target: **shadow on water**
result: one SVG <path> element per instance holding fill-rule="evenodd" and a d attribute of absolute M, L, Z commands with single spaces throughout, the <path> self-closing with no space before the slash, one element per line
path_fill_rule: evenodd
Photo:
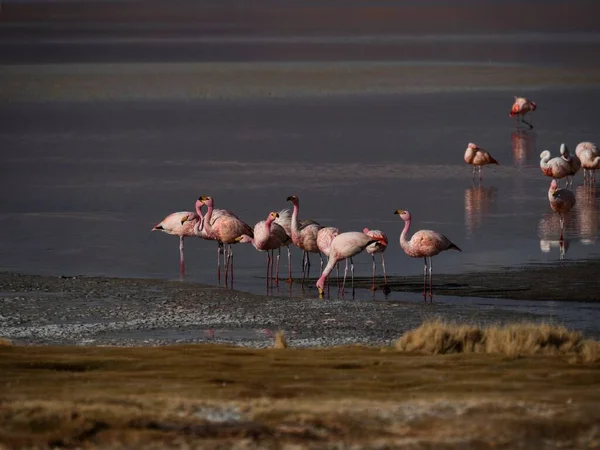
<path fill-rule="evenodd" d="M 465 190 L 465 202 L 464 206 L 465 210 L 465 224 L 467 236 L 471 236 L 474 232 L 480 228 L 486 217 L 491 212 L 493 203 L 498 189 L 494 187 L 486 187 L 481 184 L 478 185 L 474 183 L 473 186 Z"/>
<path fill-rule="evenodd" d="M 513 131 L 511 135 L 513 158 L 515 166 L 520 167 L 537 163 L 538 157 L 536 150 L 537 133 L 532 130 L 516 129 L 518 130 Z"/>
<path fill-rule="evenodd" d="M 575 192 L 576 199 L 577 231 L 582 245 L 592 245 L 596 244 L 598 232 L 600 225 L 598 211 L 598 202 L 595 184 L 577 186 Z"/>

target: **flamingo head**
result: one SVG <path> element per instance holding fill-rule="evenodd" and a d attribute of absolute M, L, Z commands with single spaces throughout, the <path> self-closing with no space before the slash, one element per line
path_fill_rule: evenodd
<path fill-rule="evenodd" d="M 469 143 L 467 148 L 477 150 L 479 148 L 476 144 L 472 143 Z"/>
<path fill-rule="evenodd" d="M 393 213 L 399 215 L 401 219 L 402 219 L 405 221 L 409 221 L 411 220 L 411 216 L 410 212 L 400 209 L 398 209 Z"/>
<path fill-rule="evenodd" d="M 208 196 L 200 196 L 197 202 L 197 206 L 199 202 L 201 207 L 203 205 L 209 206 L 207 207 L 213 206 L 213 198 Z"/>
<path fill-rule="evenodd" d="M 558 184 L 556 180 L 554 179 L 553 179 L 550 186 L 549 191 L 553 196 L 558 189 Z"/>
<path fill-rule="evenodd" d="M 549 150 L 544 150 L 540 155 L 540 159 L 550 159 L 551 154 Z"/>
<path fill-rule="evenodd" d="M 293 202 L 291 203 L 296 206 L 299 205 L 299 200 L 297 196 L 289 196 L 288 198 L 287 196 L 287 201 Z"/>
<path fill-rule="evenodd" d="M 365 234 L 369 234 L 369 230 L 370 232 L 369 228 L 365 227 L 363 230 L 364 235 Z"/>
<path fill-rule="evenodd" d="M 319 294 L 320 299 L 324 298 L 324 280 L 319 279 L 316 284 Z"/>
<path fill-rule="evenodd" d="M 181 222 L 182 225 L 189 220 L 190 220 L 190 216 L 188 215 L 182 217 Z"/>
<path fill-rule="evenodd" d="M 531 110 L 534 111 L 536 110 L 537 106 L 536 102 L 532 101 L 530 102 L 531 104 Z"/>
<path fill-rule="evenodd" d="M 239 243 L 250 243 L 252 242 L 252 238 L 249 236 L 244 234 L 235 238 L 235 241 Z"/>
<path fill-rule="evenodd" d="M 561 156 L 563 156 L 568 157 L 570 153 L 568 148 L 565 143 L 562 143 L 560 148 L 560 152 Z"/>
<path fill-rule="evenodd" d="M 273 218 L 273 220 L 279 218 L 279 213 L 277 212 L 271 212 L 268 216 Z"/>

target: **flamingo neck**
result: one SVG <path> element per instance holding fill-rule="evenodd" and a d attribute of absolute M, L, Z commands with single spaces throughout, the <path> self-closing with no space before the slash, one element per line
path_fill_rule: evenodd
<path fill-rule="evenodd" d="M 196 204 L 195 207 L 196 213 L 198 216 L 198 220 L 196 224 L 194 226 L 193 231 L 194 235 L 198 236 L 202 235 L 201 234 L 200 230 L 202 229 L 204 224 L 203 219 L 204 221 L 203 215 L 201 209 L 201 205 Z"/>
<path fill-rule="evenodd" d="M 214 207 L 213 203 L 212 202 L 208 204 L 207 205 L 207 212 L 203 220 L 204 224 L 204 228 L 207 233 L 211 233 L 212 231 L 211 220 Z"/>
<path fill-rule="evenodd" d="M 335 257 L 330 253 L 329 259 L 327 264 L 323 272 L 320 277 L 316 283 L 317 287 L 323 288 L 324 286 L 325 280 L 326 278 L 331 272 L 339 260 L 339 259 Z"/>
<path fill-rule="evenodd" d="M 293 211 L 291 221 L 292 238 L 296 235 L 298 234 L 298 222 L 299 206 L 296 202 L 293 205 Z"/>
<path fill-rule="evenodd" d="M 408 241 L 407 239 L 407 235 L 409 231 L 411 223 L 411 219 L 407 219 L 409 220 L 405 220 L 405 224 L 400 236 L 400 244 L 402 248 L 406 250 L 410 245 L 409 239 Z"/>

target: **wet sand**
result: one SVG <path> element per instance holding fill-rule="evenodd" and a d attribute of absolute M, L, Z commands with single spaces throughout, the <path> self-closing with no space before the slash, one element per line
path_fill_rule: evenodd
<path fill-rule="evenodd" d="M 387 301 L 368 301 L 370 291 L 360 288 L 355 301 L 348 287 L 345 298 L 318 299 L 314 288 L 309 288 L 306 298 L 263 296 L 222 288 L 192 283 L 160 280 L 70 276 L 53 277 L 6 273 L 0 275 L 0 336 L 11 339 L 18 343 L 97 345 L 156 345 L 189 342 L 215 342 L 262 347 L 271 345 L 275 331 L 284 330 L 291 346 L 308 347 L 325 347 L 348 344 L 389 345 L 406 331 L 419 325 L 426 319 L 437 318 L 482 324 L 529 321 L 562 323 L 567 317 L 547 315 L 533 309 L 529 312 L 501 307 L 483 308 L 476 304 L 452 304 L 444 301 L 444 294 L 454 296 L 598 302 L 598 260 L 564 265 L 551 265 L 529 269 L 513 269 L 508 272 L 477 273 L 476 279 L 468 275 L 438 275 L 434 289 L 436 295 L 433 302 Z M 422 287 L 414 277 L 394 277 L 389 284 L 394 291 L 420 292 Z M 557 274 L 577 273 L 580 280 L 593 280 L 585 283 L 574 283 L 564 286 Z M 598 328 L 579 329 L 591 337 L 600 337 Z M 368 279 L 357 279 L 357 286 L 370 284 Z"/>

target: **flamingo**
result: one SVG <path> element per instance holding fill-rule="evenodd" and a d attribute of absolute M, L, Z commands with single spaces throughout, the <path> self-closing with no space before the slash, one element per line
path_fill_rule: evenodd
<path fill-rule="evenodd" d="M 376 270 L 375 255 L 377 253 L 381 253 L 381 261 L 384 277 L 385 288 L 387 285 L 387 279 L 385 267 L 385 263 L 383 254 L 387 248 L 388 243 L 388 239 L 384 232 L 377 230 L 371 230 L 368 228 L 364 228 L 363 233 L 374 238 L 378 238 L 381 239 L 367 246 L 366 250 L 372 257 L 373 262 L 372 279 L 372 285 L 371 290 L 374 291 L 376 290 L 375 283 L 375 274 Z"/>
<path fill-rule="evenodd" d="M 473 179 L 475 179 L 476 168 L 478 168 L 479 176 L 479 180 L 482 180 L 482 166 L 489 164 L 499 164 L 488 152 L 479 147 L 473 143 L 469 143 L 465 152 L 464 157 L 465 162 L 469 164 L 473 165 Z"/>
<path fill-rule="evenodd" d="M 292 202 L 293 208 L 291 223 L 292 240 L 295 245 L 304 251 L 303 264 L 302 286 L 304 286 L 304 279 L 309 275 L 310 266 L 309 253 L 321 253 L 317 244 L 318 231 L 323 228 L 320 224 L 313 222 L 301 227 L 298 219 L 299 207 L 299 200 L 297 196 L 289 196 L 286 200 Z"/>
<path fill-rule="evenodd" d="M 406 254 L 409 256 L 417 258 L 423 257 L 425 262 L 424 271 L 424 290 L 423 295 L 426 300 L 426 286 L 427 270 L 429 266 L 429 294 L 431 300 L 432 298 L 432 265 L 431 258 L 443 251 L 451 249 L 462 251 L 459 247 L 454 244 L 444 235 L 434 231 L 428 230 L 420 230 L 414 233 L 410 240 L 407 240 L 407 236 L 411 223 L 411 216 L 410 212 L 400 209 L 393 212 L 398 215 L 404 220 L 405 224 L 400 236 L 400 245 Z"/>
<path fill-rule="evenodd" d="M 214 201 L 212 197 L 204 196 L 200 196 L 196 204 L 198 208 L 207 205 L 207 212 L 204 218 L 203 227 L 208 236 L 224 244 L 225 244 L 225 268 L 226 272 L 225 277 L 227 281 L 229 265 L 231 264 L 231 278 L 233 284 L 233 252 L 231 245 L 239 241 L 235 239 L 245 234 L 251 237 L 254 237 L 252 228 L 238 217 L 232 211 L 224 210 L 227 213 L 214 222 L 211 220 L 214 212 Z"/>
<path fill-rule="evenodd" d="M 279 211 L 279 216 L 274 222 L 278 224 L 283 227 L 287 235 L 291 238 L 292 234 L 292 211 L 288 208 Z M 288 257 L 288 282 L 291 283 L 292 281 L 291 268 L 291 252 L 288 243 L 287 247 Z M 309 219 L 304 220 L 298 220 L 299 227 L 302 228 L 310 224 L 319 224 L 313 220 Z M 279 259 L 278 264 L 279 266 Z"/>
<path fill-rule="evenodd" d="M 559 239 L 563 240 L 564 219 L 564 215 L 568 213 L 576 203 L 575 195 L 569 190 L 565 188 L 559 190 L 557 180 L 552 180 L 548 193 L 548 197 L 552 210 L 559 213 L 561 230 Z"/>
<path fill-rule="evenodd" d="M 576 154 L 571 154 L 566 144 L 562 143 L 560 149 L 561 158 L 569 163 L 570 172 L 567 178 L 567 184 L 572 185 L 572 177 L 578 172 L 581 167 L 581 162 L 579 158 Z"/>
<path fill-rule="evenodd" d="M 277 212 L 270 212 L 266 220 L 258 222 L 254 227 L 253 231 L 254 237 L 245 234 L 237 238 L 238 242 L 248 243 L 252 243 L 255 248 L 260 251 L 265 251 L 267 254 L 267 273 L 266 271 L 267 288 L 269 283 L 269 267 L 271 267 L 271 279 L 272 277 L 272 254 L 273 250 L 278 249 L 282 246 L 287 245 L 291 242 L 291 238 L 286 233 L 284 228 L 275 222 L 279 215 Z M 279 265 L 276 274 L 276 282 L 278 286 L 279 274 Z M 271 250 L 271 255 L 268 254 Z"/>
<path fill-rule="evenodd" d="M 333 240 L 339 233 L 339 229 L 334 227 L 324 227 L 318 230 L 317 237 L 317 246 L 319 250 L 321 258 L 320 259 L 320 274 L 323 270 L 323 259 L 321 255 L 329 256 L 331 244 Z"/>
<path fill-rule="evenodd" d="M 551 158 L 551 153 L 547 149 L 540 154 L 540 167 L 542 171 L 545 175 L 553 178 L 554 179 L 561 179 L 565 177 L 568 177 L 571 172 L 570 163 L 560 157 Z"/>
<path fill-rule="evenodd" d="M 515 100 L 511 109 L 509 116 L 512 117 L 517 117 L 517 124 L 519 121 L 519 117 L 522 122 L 526 124 L 533 130 L 533 125 L 525 120 L 525 117 L 527 113 L 535 111 L 538 105 L 533 101 L 528 100 L 527 98 L 514 96 Z"/>
<path fill-rule="evenodd" d="M 154 226 L 151 231 L 161 231 L 170 235 L 179 236 L 180 266 L 180 273 L 183 277 L 185 273 L 184 250 L 184 241 L 185 237 L 194 237 L 195 235 L 193 230 L 195 226 L 201 222 L 201 218 L 196 213 L 185 211 L 176 212 L 169 215 L 159 223 Z M 187 222 L 182 223 L 182 218 L 186 218 Z"/>
<path fill-rule="evenodd" d="M 600 155 L 595 144 L 591 142 L 582 142 L 577 145 L 575 152 L 581 163 L 581 166 L 584 171 L 584 184 L 588 181 L 591 183 L 595 183 L 595 170 L 600 169 Z"/>
<path fill-rule="evenodd" d="M 337 235 L 333 240 L 331 244 L 328 262 L 316 284 L 318 289 L 320 298 L 323 298 L 324 292 L 324 284 L 327 277 L 339 261 L 346 258 L 346 266 L 343 279 L 342 291 L 343 296 L 348 267 L 348 260 L 350 258 L 352 275 L 352 288 L 354 296 L 354 273 L 352 257 L 365 250 L 370 245 L 377 242 L 383 243 L 383 238 L 379 236 L 370 236 L 361 232 L 345 232 Z"/>

